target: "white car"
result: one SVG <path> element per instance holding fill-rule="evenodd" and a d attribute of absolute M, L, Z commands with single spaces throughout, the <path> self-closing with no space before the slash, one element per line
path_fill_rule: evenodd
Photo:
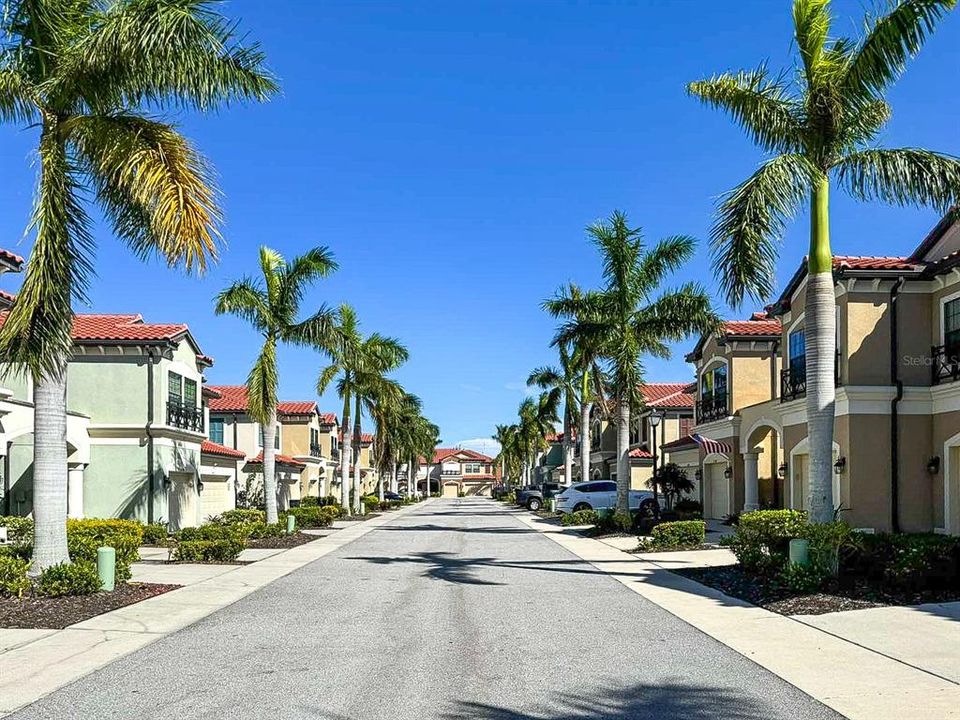
<path fill-rule="evenodd" d="M 585 510 L 597 510 L 612 509 L 616 507 L 617 493 L 617 487 L 615 481 L 603 480 L 593 481 L 573 484 L 555 497 L 557 511 L 565 514 Z M 632 510 L 640 510 L 654 515 L 657 505 L 651 491 L 629 490 L 629 505 Z"/>

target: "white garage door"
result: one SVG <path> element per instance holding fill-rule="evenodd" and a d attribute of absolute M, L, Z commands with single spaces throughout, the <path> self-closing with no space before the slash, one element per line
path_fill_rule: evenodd
<path fill-rule="evenodd" d="M 442 496 L 446 498 L 449 497 L 455 498 L 458 497 L 459 489 L 459 485 L 456 483 L 445 483 L 442 492 Z"/>
<path fill-rule="evenodd" d="M 705 466 L 708 472 L 709 484 L 708 486 L 711 494 L 711 513 L 710 517 L 717 519 L 722 519 L 730 513 L 729 504 L 729 479 L 724 476 L 725 466 L 721 463 L 716 463 Z"/>
<path fill-rule="evenodd" d="M 231 509 L 234 505 L 233 498 L 229 488 L 228 478 L 220 476 L 205 476 L 201 477 L 203 482 L 203 490 L 200 495 L 201 518 L 204 523 L 210 517 Z"/>

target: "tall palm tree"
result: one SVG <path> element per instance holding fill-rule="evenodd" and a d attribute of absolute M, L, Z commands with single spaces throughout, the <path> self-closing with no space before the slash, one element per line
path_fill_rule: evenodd
<path fill-rule="evenodd" d="M 35 238 L 21 291 L 0 332 L 0 363 L 32 375 L 34 390 L 34 510 L 35 528 L 32 573 L 69 560 L 65 530 L 67 482 L 66 419 L 66 377 L 71 348 L 72 300 L 84 302 L 92 272 L 93 236 L 84 198 L 97 202 L 118 236 L 141 258 L 158 255 L 171 266 L 200 271 L 217 256 L 219 212 L 210 166 L 173 125 L 150 117 L 146 111 L 193 108 L 206 111 L 235 100 L 265 100 L 276 90 L 258 46 L 246 44 L 235 34 L 235 25 L 201 3 L 178 0 L 83 2 L 7 0 L 0 15 L 0 121 L 26 126 L 38 132 L 38 186 L 31 225 Z"/>
<path fill-rule="evenodd" d="M 318 395 L 322 395 L 333 381 L 337 379 L 336 390 L 343 403 L 343 412 L 341 422 L 341 455 L 340 459 L 341 507 L 347 512 L 351 511 L 350 496 L 350 476 L 349 469 L 353 459 L 352 434 L 350 430 L 352 398 L 355 391 L 357 358 L 362 341 L 359 330 L 359 325 L 355 311 L 350 305 L 342 304 L 338 311 L 337 332 L 338 330 L 337 344 L 331 355 L 331 363 L 321 370 L 316 389 Z"/>
<path fill-rule="evenodd" d="M 232 314 L 248 321 L 265 340 L 247 379 L 248 413 L 262 428 L 263 453 L 262 462 L 266 517 L 267 523 L 276 523 L 278 517 L 275 467 L 278 383 L 277 345 L 284 343 L 314 347 L 329 354 L 337 344 L 336 313 L 324 306 L 302 322 L 297 320 L 305 290 L 311 283 L 332 273 L 338 267 L 327 247 L 318 247 L 288 262 L 277 251 L 261 246 L 259 254 L 262 279 L 244 278 L 235 282 L 216 297 L 215 314 Z"/>
<path fill-rule="evenodd" d="M 567 346 L 559 346 L 560 363 L 558 367 L 543 366 L 533 370 L 527 380 L 527 385 L 535 385 L 542 389 L 558 389 L 563 397 L 563 435 L 562 446 L 564 466 L 564 481 L 567 485 L 571 482 L 573 463 L 573 442 L 572 431 L 576 423 L 573 412 L 579 403 L 580 375 Z"/>
<path fill-rule="evenodd" d="M 386 373 L 393 371 L 409 359 L 409 352 L 398 340 L 375 333 L 361 341 L 357 349 L 354 367 L 354 435 L 353 440 L 357 448 L 356 459 L 353 472 L 354 490 L 354 510 L 359 513 L 361 508 L 360 476 L 361 472 L 359 459 L 362 442 L 362 418 L 364 409 L 373 417 L 378 402 L 398 402 L 403 395 L 402 388 L 394 381 L 386 377 Z"/>
<path fill-rule="evenodd" d="M 532 480 L 531 473 L 536 455 L 546 447 L 546 436 L 555 433 L 555 425 L 559 420 L 558 412 L 562 394 L 561 389 L 555 388 L 541 394 L 537 399 L 527 398 L 522 401 L 518 409 L 519 423 L 519 440 L 522 451 L 523 462 L 522 469 L 522 485 L 530 485 Z"/>
<path fill-rule="evenodd" d="M 604 387 L 606 379 L 599 365 L 599 348 L 591 344 L 583 334 L 575 334 L 579 339 L 566 350 L 571 364 L 577 375 L 579 407 L 579 418 L 578 427 L 581 456 L 580 479 L 586 482 L 590 477 L 590 456 L 591 448 L 590 419 L 593 408 L 604 400 Z M 574 321 L 578 323 L 588 323 L 593 320 L 587 315 L 588 308 L 579 303 L 585 293 L 576 285 L 571 282 L 567 288 L 560 291 L 555 298 L 545 301 L 542 307 L 554 317 L 561 318 L 570 306 L 579 307 Z"/>
<path fill-rule="evenodd" d="M 377 440 L 375 456 L 378 469 L 382 477 L 389 473 L 391 481 L 390 490 L 395 493 L 398 491 L 397 478 L 397 467 L 405 458 L 402 448 L 406 429 L 420 413 L 422 402 L 414 395 L 404 392 L 399 399 L 392 395 L 380 399 L 374 412 Z"/>
<path fill-rule="evenodd" d="M 495 429 L 495 434 L 491 437 L 496 440 L 500 448 L 496 460 L 499 463 L 501 472 L 501 480 L 508 489 L 511 485 L 510 481 L 511 473 L 507 471 L 512 469 L 513 458 L 516 448 L 516 440 L 518 433 L 518 426 L 514 424 L 512 425 L 506 425 L 498 424 Z"/>
<path fill-rule="evenodd" d="M 586 293 L 577 300 L 555 300 L 558 313 L 569 318 L 554 337 L 554 345 L 583 344 L 598 348 L 607 365 L 617 409 L 617 510 L 629 513 L 630 468 L 629 461 L 629 433 L 631 408 L 643 406 L 640 388 L 643 378 L 642 357 L 646 355 L 663 358 L 670 358 L 669 342 L 678 342 L 693 332 L 709 332 L 719 326 L 719 321 L 704 290 L 695 283 L 687 283 L 675 289 L 662 290 L 661 286 L 670 274 L 680 269 L 694 254 L 695 240 L 681 235 L 667 238 L 646 249 L 640 228 L 629 228 L 625 215 L 617 210 L 609 220 L 592 224 L 587 230 L 602 255 L 604 285 L 601 290 Z"/>
<path fill-rule="evenodd" d="M 730 303 L 738 306 L 747 294 L 766 300 L 774 291 L 774 268 L 785 223 L 808 201 L 811 209 L 805 323 L 807 358 L 806 400 L 810 446 L 810 519 L 825 523 L 833 518 L 832 465 L 835 389 L 836 324 L 829 225 L 829 195 L 832 182 L 860 201 L 880 200 L 899 205 L 929 205 L 944 211 L 960 199 L 960 160 L 921 148 L 882 149 L 874 146 L 892 111 L 883 97 L 940 22 L 955 5 L 955 0 L 898 0 L 887 13 L 868 20 L 861 39 L 831 38 L 830 0 L 795 0 L 793 4 L 794 37 L 800 61 L 793 73 L 772 76 L 762 64 L 758 69 L 718 75 L 689 85 L 687 90 L 706 104 L 727 111 L 769 157 L 753 175 L 723 197 L 711 236 L 718 277 Z"/>

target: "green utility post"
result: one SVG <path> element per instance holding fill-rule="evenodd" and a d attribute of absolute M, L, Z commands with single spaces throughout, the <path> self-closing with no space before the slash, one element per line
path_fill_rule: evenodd
<path fill-rule="evenodd" d="M 296 519 L 294 515 L 288 513 L 287 518 L 287 534 L 293 534 L 295 529 Z"/>
<path fill-rule="evenodd" d="M 809 541 L 805 539 L 791 539 L 789 545 L 789 560 L 791 565 L 795 565 L 806 566 L 809 562 Z"/>
<path fill-rule="evenodd" d="M 103 590 L 109 591 L 113 591 L 115 587 L 116 548 L 104 546 L 97 549 L 97 570 Z"/>

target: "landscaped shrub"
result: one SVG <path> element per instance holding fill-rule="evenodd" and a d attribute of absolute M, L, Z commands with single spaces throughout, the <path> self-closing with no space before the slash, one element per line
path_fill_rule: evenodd
<path fill-rule="evenodd" d="M 700 547 L 705 541 L 705 522 L 697 520 L 689 520 L 687 521 L 666 522 L 655 526 L 652 530 L 652 546 L 659 549 Z"/>
<path fill-rule="evenodd" d="M 143 524 L 143 544 L 148 545 L 161 546 L 165 544 L 168 538 L 168 531 L 165 525 L 159 523 Z"/>
<path fill-rule="evenodd" d="M 96 564 L 98 548 L 104 546 L 113 547 L 116 552 L 116 581 L 121 582 L 129 581 L 131 574 L 131 565 L 139 560 L 139 550 L 143 537 L 143 527 L 138 521 L 113 519 L 68 519 L 67 524 L 67 535 L 69 555 L 74 564 L 80 560 Z"/>
<path fill-rule="evenodd" d="M 278 522 L 273 524 L 268 524 L 260 522 L 237 525 L 238 528 L 242 528 L 247 538 L 252 539 L 257 539 L 281 537 L 286 534 L 286 524 Z"/>
<path fill-rule="evenodd" d="M 596 512 L 592 510 L 583 510 L 572 513 L 564 514 L 561 518 L 561 525 L 568 526 L 595 525 L 598 521 L 598 517 Z"/>
<path fill-rule="evenodd" d="M 336 519 L 346 516 L 348 513 L 341 505 L 337 504 L 322 505 L 320 510 L 331 518 L 331 522 Z"/>
<path fill-rule="evenodd" d="M 596 520 L 594 524 L 599 532 L 604 533 L 621 533 L 628 532 L 634 527 L 634 517 L 629 513 L 611 510 L 603 510 L 596 513 Z"/>
<path fill-rule="evenodd" d="M 689 498 L 683 498 L 675 502 L 673 509 L 676 513 L 679 520 L 690 520 L 702 518 L 702 506 L 700 502 Z"/>
<path fill-rule="evenodd" d="M 300 507 L 317 507 L 321 505 L 319 497 L 310 496 L 306 496 L 301 498 L 300 503 Z"/>
<path fill-rule="evenodd" d="M 256 523 L 238 523 L 227 525 L 220 525 L 209 523 L 196 527 L 188 527 L 180 529 L 174 536 L 175 540 L 179 543 L 203 540 L 238 540 L 242 542 L 248 535 L 249 529 Z"/>
<path fill-rule="evenodd" d="M 95 563 L 84 560 L 80 560 L 48 567 L 42 572 L 37 582 L 36 591 L 39 596 L 56 597 L 93 594 L 101 590 L 101 583 Z"/>
<path fill-rule="evenodd" d="M 365 509 L 367 513 L 371 513 L 376 512 L 379 508 L 380 503 L 379 498 L 375 495 L 363 496 L 362 501 Z"/>
<path fill-rule="evenodd" d="M 776 574 L 782 570 L 788 558 L 789 539 L 802 537 L 807 526 L 806 512 L 791 510 L 766 510 L 744 513 L 740 516 L 734 539 L 730 546 L 745 571 L 766 574 Z"/>
<path fill-rule="evenodd" d="M 240 508 L 229 510 L 210 518 L 210 523 L 218 525 L 228 525 L 255 522 L 265 522 L 266 518 L 265 511 L 257 509 L 247 509 Z"/>
<path fill-rule="evenodd" d="M 0 516 L 0 527 L 7 527 L 7 536 L 9 542 L 32 542 L 34 523 L 32 518 L 17 516 Z"/>
<path fill-rule="evenodd" d="M 841 575 L 862 578 L 874 585 L 894 590 L 932 591 L 947 590 L 960 590 L 960 537 L 931 534 L 856 534 L 852 549 L 841 556 Z"/>
<path fill-rule="evenodd" d="M 0 558 L 0 595 L 5 595 L 17 597 L 22 596 L 23 592 L 30 588 L 31 584 L 27 574 L 30 564 L 28 560 L 22 559 L 12 554 L 2 554 Z"/>
<path fill-rule="evenodd" d="M 297 527 L 308 528 L 327 527 L 333 522 L 333 516 L 328 508 L 318 506 L 306 507 L 302 507 L 291 508 L 279 514 L 279 519 L 282 525 L 286 528 L 286 517 L 289 515 L 295 516 Z"/>
<path fill-rule="evenodd" d="M 236 560 L 239 555 L 245 548 L 245 544 L 243 540 L 235 538 L 222 538 L 224 539 L 200 540 L 192 540 L 179 542 L 174 549 L 173 558 L 178 561 L 191 562 L 231 562 Z"/>

